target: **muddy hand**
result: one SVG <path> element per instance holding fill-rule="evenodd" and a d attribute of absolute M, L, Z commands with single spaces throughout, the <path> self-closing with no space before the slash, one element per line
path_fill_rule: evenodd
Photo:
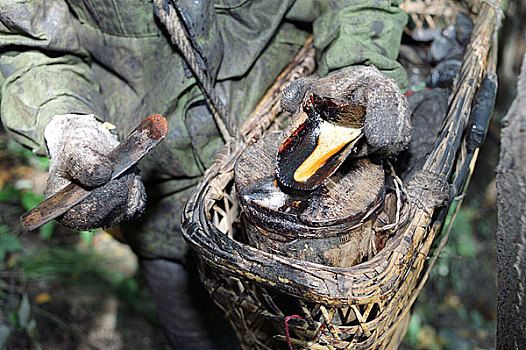
<path fill-rule="evenodd" d="M 290 84 L 283 92 L 281 104 L 284 110 L 294 114 L 292 121 L 277 155 L 276 172 L 279 181 L 284 185 L 296 189 L 311 190 L 316 188 L 339 167 L 348 156 L 361 156 L 375 154 L 385 157 L 395 156 L 409 144 L 411 133 L 411 128 L 406 99 L 393 80 L 385 76 L 374 67 L 365 67 L 337 73 L 321 79 L 305 78 Z"/>
<path fill-rule="evenodd" d="M 46 127 L 45 136 L 51 158 L 50 165 L 50 173 L 45 194 L 46 200 L 22 217 L 22 223 L 25 228 L 31 230 L 54 218 L 66 226 L 75 229 L 83 230 L 99 227 L 107 227 L 115 225 L 121 221 L 130 219 L 142 213 L 145 203 L 145 192 L 137 169 L 132 166 L 166 135 L 167 127 L 166 120 L 157 114 L 147 118 L 121 143 L 100 123 L 92 115 L 65 115 L 55 117 L 51 123 Z"/>

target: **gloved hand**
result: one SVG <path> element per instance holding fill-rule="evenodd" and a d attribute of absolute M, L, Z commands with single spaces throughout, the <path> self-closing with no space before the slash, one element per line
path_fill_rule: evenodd
<path fill-rule="evenodd" d="M 143 212 L 145 205 L 145 191 L 138 170 L 134 167 L 118 178 L 110 181 L 113 169 L 111 164 L 106 155 L 119 144 L 117 136 L 112 134 L 109 130 L 92 115 L 67 114 L 69 115 L 56 115 L 46 127 L 44 134 L 50 157 L 50 170 L 44 195 L 46 199 L 66 186 L 72 181 L 89 188 L 96 187 L 89 196 L 57 219 L 62 224 L 72 229 L 85 230 L 100 227 L 110 227 L 139 215 Z"/>
<path fill-rule="evenodd" d="M 362 106 L 366 108 L 364 131 L 366 141 L 354 155 L 361 156 L 376 154 L 387 157 L 394 156 L 404 149 L 410 142 L 412 128 L 406 98 L 400 91 L 395 81 L 385 76 L 376 67 L 364 67 L 344 71 L 330 75 L 324 78 L 306 78 L 300 79 L 288 85 L 283 91 L 281 104 L 282 108 L 292 114 L 296 113 L 302 102 L 306 93 L 310 92 L 322 97 L 338 99 Z"/>

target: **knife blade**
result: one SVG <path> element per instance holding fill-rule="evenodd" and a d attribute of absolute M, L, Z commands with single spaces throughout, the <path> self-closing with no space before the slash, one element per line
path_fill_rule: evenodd
<path fill-rule="evenodd" d="M 168 130 L 168 124 L 165 118 L 158 114 L 152 114 L 145 119 L 128 135 L 126 139 L 114 148 L 108 155 L 108 157 L 114 168 L 110 181 L 120 176 L 143 157 L 161 141 L 166 137 Z M 27 230 L 33 230 L 54 219 L 61 215 L 86 198 L 91 192 L 93 188 L 86 188 L 74 183 L 70 183 L 64 188 L 41 203 L 26 213 L 21 218 L 21 225 Z"/>

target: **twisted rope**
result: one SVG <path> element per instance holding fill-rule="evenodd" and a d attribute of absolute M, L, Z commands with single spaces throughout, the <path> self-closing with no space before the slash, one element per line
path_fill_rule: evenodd
<path fill-rule="evenodd" d="M 235 127 L 225 107 L 221 102 L 209 77 L 199 65 L 197 58 L 191 43 L 187 37 L 178 15 L 173 5 L 166 2 L 168 12 L 166 11 L 162 0 L 152 0 L 158 12 L 159 18 L 169 34 L 171 41 L 181 52 L 193 73 L 200 87 L 204 94 L 207 104 L 211 110 L 215 121 L 224 140 L 226 142 L 232 139 L 232 135 L 236 135 Z"/>

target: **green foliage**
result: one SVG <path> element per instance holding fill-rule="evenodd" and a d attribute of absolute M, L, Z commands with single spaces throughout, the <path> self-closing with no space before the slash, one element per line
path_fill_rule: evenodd
<path fill-rule="evenodd" d="M 128 277 L 121 273 L 108 268 L 112 263 L 112 259 L 102 255 L 90 248 L 82 249 L 71 247 L 51 247 L 42 251 L 19 258 L 18 265 L 24 273 L 24 277 L 28 280 L 42 280 L 89 288 L 118 296 L 119 300 L 126 302 L 131 309 L 142 315 L 149 321 L 154 324 L 158 323 L 154 305 L 148 292 L 144 287 L 139 288 L 139 283 L 136 277 Z"/>
<path fill-rule="evenodd" d="M 90 230 L 88 231 L 79 231 L 79 236 L 82 241 L 88 246 L 91 246 L 96 230 Z"/>
<path fill-rule="evenodd" d="M 14 235 L 8 232 L 10 228 L 4 224 L 0 226 L 0 262 L 4 260 L 6 254 L 15 252 L 20 251 L 23 247 L 18 238 Z"/>
<path fill-rule="evenodd" d="M 27 211 L 32 209 L 39 204 L 43 200 L 43 196 L 42 195 L 38 195 L 31 192 L 20 192 L 19 194 L 21 202 L 22 207 Z"/>
<path fill-rule="evenodd" d="M 46 308 L 63 305 L 64 299 L 58 299 L 64 288 L 77 290 L 81 294 L 91 295 L 95 294 L 113 296 L 124 303 L 121 304 L 126 313 L 132 312 L 137 313 L 154 325 L 159 326 L 155 307 L 143 280 L 127 275 L 114 266 L 113 257 L 96 252 L 92 247 L 95 231 L 78 231 L 78 238 L 88 246 L 79 245 L 77 240 L 70 241 L 71 235 L 64 230 L 58 231 L 56 222 L 52 221 L 42 226 L 38 234 L 34 232 L 22 232 L 18 223 L 19 216 L 39 204 L 43 199 L 43 195 L 35 193 L 32 179 L 16 176 L 32 173 L 26 172 L 25 165 L 46 171 L 49 166 L 49 158 L 37 156 L 12 140 L 0 141 L 0 160 L 5 159 L 10 166 L 18 167 L 24 165 L 20 169 L 10 168 L 2 180 L 0 191 L 0 268 L 8 278 L 0 277 L 0 349 L 11 346 L 10 342 L 18 344 L 21 339 L 33 349 L 40 349 L 37 323 L 34 316 L 38 316 L 39 328 L 50 323 L 76 336 L 77 331 L 67 325 L 60 313 L 49 312 Z M 57 291 L 46 289 L 53 296 L 49 303 L 42 306 L 30 303 L 33 295 L 27 295 L 28 290 L 34 291 L 36 286 L 43 288 L 56 285 Z M 15 252 L 20 252 L 16 256 L 7 263 L 6 255 Z M 47 335 L 41 333 L 43 343 Z M 55 233 L 57 238 L 49 242 Z M 73 294 L 72 299 L 80 297 Z"/>
<path fill-rule="evenodd" d="M 2 303 L 0 307 L 0 311 L 8 314 L 7 320 L 8 324 L 4 324 L 0 325 L 0 349 L 3 349 L 7 344 L 11 335 L 16 331 L 27 334 L 35 349 L 40 349 L 40 346 L 38 342 L 37 324 L 32 312 L 32 308 L 27 293 L 23 293 L 18 304 L 18 307 L 13 308 L 9 308 L 6 303 Z"/>
<path fill-rule="evenodd" d="M 41 237 L 45 240 L 50 240 L 53 234 L 55 227 L 56 223 L 55 221 L 51 221 L 43 225 L 39 228 L 39 233 Z"/>
<path fill-rule="evenodd" d="M 404 339 L 405 343 L 412 348 L 416 349 L 417 348 L 418 338 L 418 334 L 419 334 L 422 327 L 422 325 L 421 316 L 417 313 L 413 315 L 412 315 L 409 326 L 408 330 Z"/>
<path fill-rule="evenodd" d="M 7 202 L 20 197 L 20 191 L 16 189 L 13 186 L 9 185 L 4 187 L 4 188 L 0 190 L 0 202 Z"/>
<path fill-rule="evenodd" d="M 28 149 L 18 143 L 12 139 L 8 139 L 6 147 L 7 152 L 24 160 L 32 167 L 42 170 L 49 170 L 49 157 L 39 156 L 33 153 Z"/>
<path fill-rule="evenodd" d="M 43 195 L 38 195 L 32 192 L 23 191 L 19 190 L 12 186 L 8 185 L 0 191 L 0 202 L 5 202 L 18 201 L 24 210 L 28 211 L 32 209 L 41 202 L 43 201 Z M 48 240 L 52 237 L 56 223 L 54 221 L 50 221 L 39 228 L 39 234 L 44 240 Z M 1 250 L 1 244 L 0 246 L 0 252 Z"/>
<path fill-rule="evenodd" d="M 31 308 L 27 294 L 24 294 L 18 310 L 17 318 L 19 327 L 24 328 L 28 327 L 30 323 L 31 319 Z"/>
<path fill-rule="evenodd" d="M 37 280 L 45 280 L 79 284 L 91 284 L 94 279 L 103 281 L 102 286 L 109 285 L 120 282 L 123 278 L 118 274 L 110 271 L 103 268 L 104 264 L 109 264 L 108 258 L 99 255 L 90 249 L 79 249 L 75 247 L 62 247 L 58 246 L 48 248 L 32 254 L 27 254 L 19 259 L 19 266 L 25 274 L 28 279 Z"/>
<path fill-rule="evenodd" d="M 10 327 L 6 325 L 0 325 L 0 349 L 4 349 L 9 339 L 9 337 L 11 333 L 11 327 Z"/>
<path fill-rule="evenodd" d="M 124 301 L 132 310 L 141 315 L 149 322 L 154 325 L 160 326 L 160 322 L 159 322 L 156 309 L 148 290 L 145 286 L 145 283 L 134 276 L 135 277 L 124 278 L 117 287 L 117 294 L 120 300 Z M 139 285 L 141 281 L 143 285 Z"/>
<path fill-rule="evenodd" d="M 452 227 L 447 245 L 441 253 L 432 271 L 428 282 L 418 299 L 402 349 L 442 349 L 449 350 L 486 348 L 480 343 L 482 338 L 491 343 L 491 338 L 494 334 L 495 325 L 493 320 L 482 314 L 476 307 L 475 301 L 482 300 L 485 292 L 490 301 L 495 290 L 493 286 L 485 280 L 491 276 L 491 270 L 484 242 L 493 239 L 496 219 L 492 217 L 485 217 L 483 211 L 475 201 L 471 201 L 469 205 L 465 205 L 460 208 Z M 452 218 L 453 205 L 447 218 L 445 227 L 447 228 Z M 486 309 L 492 309 L 490 304 Z"/>
<path fill-rule="evenodd" d="M 475 257 L 478 250 L 476 241 L 474 235 L 474 230 L 473 221 L 477 213 L 470 207 L 462 207 L 458 214 L 451 233 L 456 237 L 452 242 L 452 248 L 454 249 L 455 253 L 462 257 L 471 258 Z"/>

